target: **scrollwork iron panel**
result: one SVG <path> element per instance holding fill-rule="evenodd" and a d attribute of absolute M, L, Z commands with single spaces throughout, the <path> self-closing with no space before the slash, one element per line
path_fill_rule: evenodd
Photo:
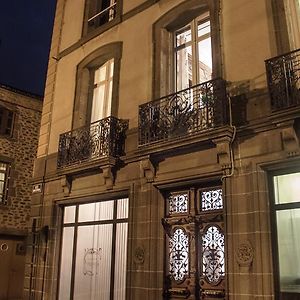
<path fill-rule="evenodd" d="M 210 284 L 215 285 L 219 283 L 225 276 L 225 257 L 224 238 L 224 234 L 218 226 L 210 225 L 205 231 L 202 237 L 202 272 L 205 280 Z"/>
<path fill-rule="evenodd" d="M 145 104 L 139 107 L 139 145 L 144 145 L 159 141 L 170 139 L 174 137 L 178 137 L 208 129 L 218 127 L 228 123 L 228 109 L 226 93 L 226 84 L 224 80 L 220 79 L 215 79 L 192 87 Z"/>
<path fill-rule="evenodd" d="M 128 121 L 120 120 L 113 117 L 108 117 L 93 123 L 88 126 L 83 127 L 64 133 L 60 135 L 58 153 L 58 163 L 57 161 L 58 168 L 61 168 L 87 161 L 103 157 L 110 156 L 116 157 L 122 155 L 124 151 L 125 132 L 128 127 Z"/>
<path fill-rule="evenodd" d="M 189 197 L 188 193 L 173 193 L 169 195 L 168 200 L 169 214 L 172 215 L 176 214 L 187 213 L 188 211 L 188 205 Z"/>
<path fill-rule="evenodd" d="M 222 189 L 210 189 L 212 190 L 205 191 L 201 191 L 201 207 L 202 211 L 208 211 L 222 209 L 223 207 Z"/>
<path fill-rule="evenodd" d="M 276 110 L 284 108 L 288 108 L 300 104 L 300 49 L 288 53 L 271 59 L 266 61 L 266 68 L 268 81 L 268 85 L 271 99 L 271 105 L 273 110 Z"/>
<path fill-rule="evenodd" d="M 189 240 L 188 236 L 185 231 L 181 228 L 176 228 L 174 232 L 169 241 L 169 274 L 173 277 L 175 281 L 183 281 L 188 274 L 189 270 Z"/>

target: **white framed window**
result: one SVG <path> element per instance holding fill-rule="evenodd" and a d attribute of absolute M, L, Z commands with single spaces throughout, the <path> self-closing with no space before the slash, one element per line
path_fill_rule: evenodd
<path fill-rule="evenodd" d="M 174 32 L 174 46 L 175 76 L 175 81 L 176 91 L 179 91 L 209 80 L 212 78 L 212 58 L 211 35 L 211 29 L 209 13 L 203 14 L 188 24 Z"/>
<path fill-rule="evenodd" d="M 111 59 L 102 65 L 94 71 L 93 88 L 93 92 L 91 112 L 91 123 L 95 122 L 111 115 L 112 90 L 113 86 L 114 59 Z"/>
<path fill-rule="evenodd" d="M 63 300 L 75 299 L 80 300 L 92 300 L 96 299 L 103 300 L 111 299 L 116 300 L 125 300 L 126 288 L 127 239 L 128 231 L 128 220 L 129 198 L 123 198 L 115 200 L 109 200 L 84 204 L 78 204 L 64 207 L 62 237 L 58 299 Z"/>

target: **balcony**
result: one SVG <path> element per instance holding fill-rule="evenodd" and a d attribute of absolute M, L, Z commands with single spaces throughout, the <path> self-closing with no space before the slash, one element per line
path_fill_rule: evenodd
<path fill-rule="evenodd" d="M 172 140 L 172 139 L 194 135 L 203 132 L 228 124 L 228 107 L 226 89 L 226 82 L 221 79 L 215 79 L 194 86 L 178 92 L 144 104 L 139 107 L 139 146 L 149 145 L 154 143 Z"/>
<path fill-rule="evenodd" d="M 62 169 L 71 166 L 77 165 L 86 162 L 92 162 L 109 157 L 117 157 L 124 154 L 125 132 L 128 127 L 128 121 L 118 119 L 114 117 L 108 117 L 86 126 L 61 134 L 59 139 L 58 158 L 57 165 L 58 169 Z"/>
<path fill-rule="evenodd" d="M 268 85 L 271 101 L 272 110 L 275 111 L 277 110 L 289 108 L 300 104 L 300 49 L 299 49 L 283 55 L 270 59 L 266 61 L 266 66 Z"/>

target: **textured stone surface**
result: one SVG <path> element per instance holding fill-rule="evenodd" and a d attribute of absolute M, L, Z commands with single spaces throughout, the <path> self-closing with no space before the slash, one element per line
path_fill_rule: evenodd
<path fill-rule="evenodd" d="M 16 91 L 0 85 L 0 105 L 9 109 L 15 112 L 15 119 L 12 137 L 8 137 L 0 136 L 0 157 L 12 160 L 8 196 L 8 204 L 0 206 L 0 230 L 3 232 L 15 230 L 25 230 L 29 227 L 30 206 L 32 187 L 29 181 L 32 176 L 34 157 L 35 159 L 37 145 L 42 106 L 42 102 L 40 98 L 36 96 Z"/>

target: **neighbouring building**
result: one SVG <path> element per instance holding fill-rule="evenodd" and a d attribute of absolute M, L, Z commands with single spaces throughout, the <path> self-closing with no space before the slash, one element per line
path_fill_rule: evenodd
<path fill-rule="evenodd" d="M 42 97 L 27 93 L 4 85 L 0 85 L 0 300 L 15 299 L 22 299 L 24 278 L 26 246 L 29 232 L 31 203 L 33 166 L 38 144 L 39 129 L 42 109 Z"/>
<path fill-rule="evenodd" d="M 58 0 L 50 56 L 38 149 L 33 178 L 34 192 L 32 196 L 32 245 L 28 247 L 25 291 L 26 299 L 101 299 L 105 300 L 210 299 L 274 299 L 291 300 L 300 298 L 300 241 L 297 232 L 300 227 L 300 99 L 299 0 Z"/>

